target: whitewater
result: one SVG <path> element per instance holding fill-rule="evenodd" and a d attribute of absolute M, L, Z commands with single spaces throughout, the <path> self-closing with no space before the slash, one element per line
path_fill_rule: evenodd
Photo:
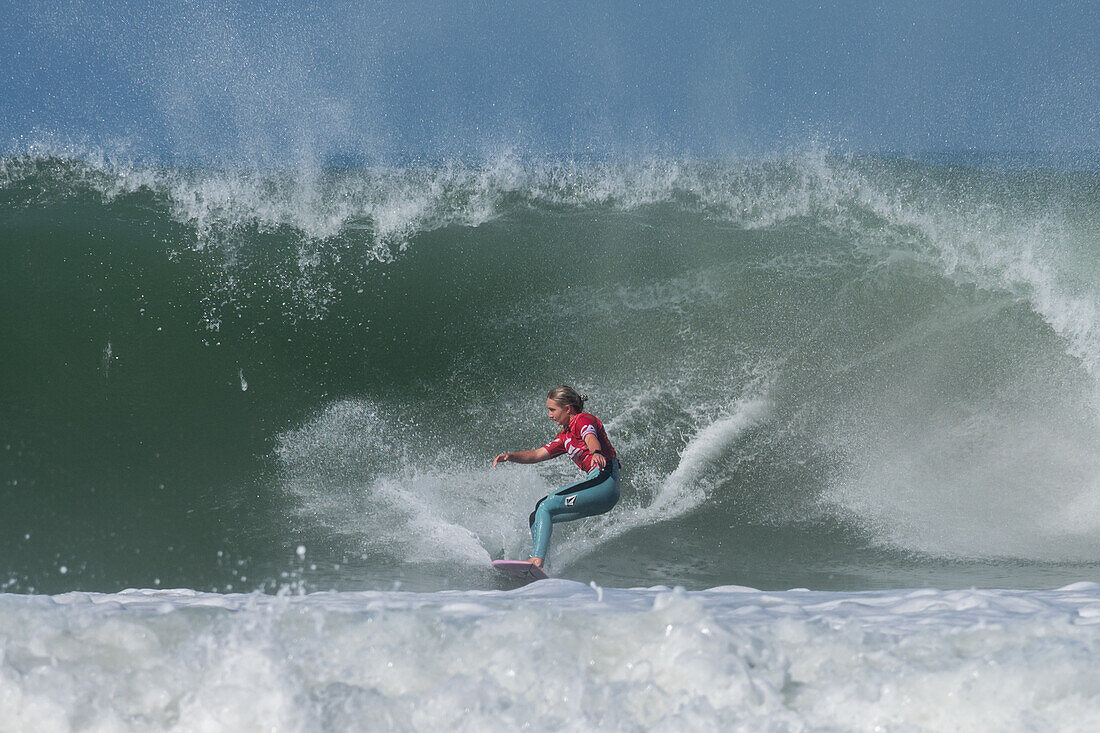
<path fill-rule="evenodd" d="M 371 592 L 225 595 L 175 590 L 0 597 L 0 631 L 5 636 L 0 679 L 0 730 L 177 730 L 300 731 L 323 730 L 712 730 L 1092 730 L 1098 725 L 1100 684 L 1095 661 L 1100 640 L 1100 586 L 1085 582 L 1050 591 L 922 589 L 847 593 L 800 590 L 765 592 L 730 585 L 691 593 L 680 588 L 616 589 L 552 579 L 511 591 Z"/>

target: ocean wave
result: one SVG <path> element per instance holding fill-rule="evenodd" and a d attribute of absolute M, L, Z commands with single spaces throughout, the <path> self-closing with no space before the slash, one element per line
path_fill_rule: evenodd
<path fill-rule="evenodd" d="M 645 538 L 698 530 L 715 548 L 756 527 L 839 529 L 845 537 L 830 553 L 871 546 L 875 557 L 909 552 L 926 558 L 1090 562 L 1100 546 L 1088 509 L 1098 504 L 1098 307 L 1093 173 L 978 169 L 819 154 L 740 161 L 648 159 L 605 164 L 519 159 L 396 168 L 237 170 L 170 168 L 140 164 L 121 154 L 45 147 L 1 159 L 0 206 L 14 223 L 9 295 L 27 311 L 21 344 L 35 341 L 39 281 L 83 295 L 55 303 L 80 334 L 62 347 L 108 397 L 107 407 L 88 397 L 39 432 L 63 435 L 78 413 L 108 424 L 117 400 L 164 432 L 177 421 L 153 413 L 155 385 L 169 383 L 189 401 L 212 405 L 210 373 L 255 407 L 271 445 L 276 487 L 307 538 L 340 538 L 352 556 L 395 566 L 458 564 L 471 579 L 488 557 L 524 552 L 529 504 L 573 478 L 568 465 L 489 471 L 485 456 L 546 442 L 538 395 L 561 380 L 587 385 L 626 460 L 626 493 L 616 513 L 554 531 L 559 570 L 583 567 L 607 548 L 661 550 Z M 164 366 L 163 343 L 182 361 Z M 90 333 L 95 353 L 77 360 Z M 227 420 L 212 406 L 205 421 Z"/>

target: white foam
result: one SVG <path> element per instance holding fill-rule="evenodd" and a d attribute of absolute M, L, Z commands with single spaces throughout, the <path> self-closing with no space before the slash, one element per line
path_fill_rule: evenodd
<path fill-rule="evenodd" d="M 0 729 L 47 731 L 347 730 L 366 726 L 397 730 L 621 730 L 906 729 L 1088 730 L 1100 724 L 1100 682 L 1091 671 L 1100 646 L 1100 586 L 1086 582 L 1051 591 L 901 590 L 864 593 L 766 592 L 733 586 L 692 593 L 664 588 L 623 590 L 550 579 L 511 592 L 489 591 L 322 593 L 305 596 L 219 595 L 186 590 L 0 597 Z"/>

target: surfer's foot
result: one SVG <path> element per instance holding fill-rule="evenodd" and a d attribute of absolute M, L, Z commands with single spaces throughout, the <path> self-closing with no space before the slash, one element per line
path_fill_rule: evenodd
<path fill-rule="evenodd" d="M 530 563 L 541 569 L 543 566 L 543 558 L 530 557 L 529 560 Z"/>

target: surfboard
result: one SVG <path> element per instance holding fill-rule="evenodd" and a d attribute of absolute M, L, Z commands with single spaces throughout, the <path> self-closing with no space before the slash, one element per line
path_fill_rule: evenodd
<path fill-rule="evenodd" d="M 540 568 L 527 561 L 511 560 L 497 560 L 492 562 L 492 566 L 509 577 L 517 579 L 531 581 L 544 579 L 548 578 L 547 574 Z"/>

